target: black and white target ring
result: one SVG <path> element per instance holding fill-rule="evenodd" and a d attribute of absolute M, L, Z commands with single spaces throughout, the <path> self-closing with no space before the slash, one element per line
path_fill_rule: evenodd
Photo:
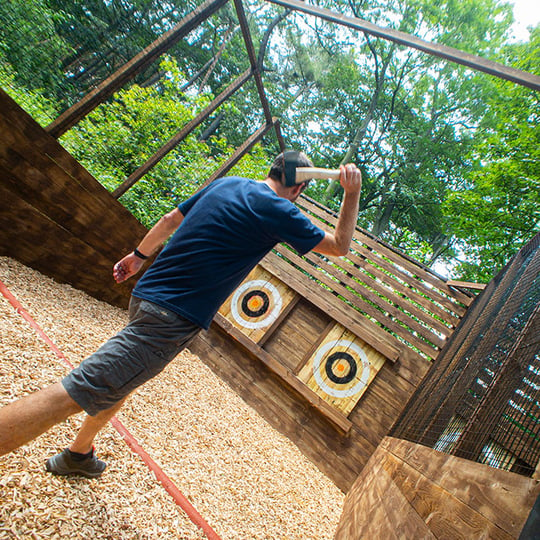
<path fill-rule="evenodd" d="M 355 395 L 368 383 L 370 372 L 370 364 L 364 352 L 358 344 L 348 340 L 339 339 L 327 342 L 317 351 L 313 363 L 313 375 L 319 387 L 327 394 L 339 398 L 345 398 Z M 327 383 L 333 383 L 332 387 Z"/>
<path fill-rule="evenodd" d="M 235 292 L 231 300 L 231 313 L 235 321 L 240 325 L 247 328 L 253 329 L 266 327 L 274 322 L 277 318 L 282 308 L 282 298 L 277 288 L 272 284 L 263 280 L 251 280 L 241 285 Z"/>

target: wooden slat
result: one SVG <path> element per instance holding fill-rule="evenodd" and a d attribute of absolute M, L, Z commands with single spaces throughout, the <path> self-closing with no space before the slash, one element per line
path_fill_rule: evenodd
<path fill-rule="evenodd" d="M 390 317 L 386 316 L 374 307 L 367 303 L 359 304 L 358 297 L 348 290 L 346 287 L 339 284 L 322 273 L 317 273 L 315 277 L 320 282 L 327 286 L 367 314 L 382 323 L 385 327 L 394 332 L 432 358 L 436 357 L 437 351 L 434 347 L 418 338 L 407 331 Z M 307 272 L 311 270 L 312 266 L 305 260 L 283 246 L 276 246 L 276 250 L 293 262 L 295 266 Z"/>
<path fill-rule="evenodd" d="M 341 271 L 333 265 L 326 262 L 316 255 L 309 253 L 304 256 L 306 260 L 310 261 L 316 264 L 326 272 L 337 278 L 349 288 L 353 289 L 359 295 L 372 302 L 417 333 L 436 346 L 441 348 L 444 344 L 444 340 L 432 332 L 431 328 L 427 328 L 419 323 L 415 318 L 397 308 L 395 304 L 410 312 L 413 312 L 416 317 L 431 325 L 435 325 L 434 319 L 426 314 L 416 309 L 412 305 L 392 291 L 386 288 L 368 276 L 360 273 L 354 276 L 363 282 L 367 287 L 365 287 Z M 448 328 L 440 324 L 441 331 L 448 331 Z M 340 264 L 339 267 L 349 272 L 352 268 L 348 269 Z M 372 287 L 375 291 L 374 293 L 368 287 Z M 360 306 L 364 304 L 357 304 Z"/>
<path fill-rule="evenodd" d="M 397 296 L 399 302 L 405 302 L 409 310 L 413 310 L 420 318 L 427 317 L 429 321 L 434 321 L 441 332 L 449 332 L 449 328 L 435 318 L 434 314 L 453 327 L 459 323 L 460 317 L 464 312 L 462 305 L 449 303 L 446 297 L 429 287 L 421 281 L 412 277 L 408 273 L 404 272 L 385 259 L 380 257 L 376 252 L 365 247 L 354 241 L 345 257 L 326 257 L 335 264 L 349 272 L 356 278 L 363 279 L 364 273 L 358 270 L 362 269 L 380 279 L 382 284 L 375 282 L 375 288 L 382 288 L 385 283 L 389 289 L 400 292 L 404 297 Z M 435 297 L 446 304 L 446 310 L 439 305 Z M 322 226 L 323 230 L 334 231 L 330 226 Z M 425 308 L 427 313 L 423 312 L 415 304 L 419 304 Z M 359 272 L 352 273 L 350 266 Z M 352 264 L 343 263 L 345 260 Z M 387 289 L 383 288 L 386 295 Z M 388 274 L 382 270 L 387 270 Z M 320 221 L 317 225 L 321 225 Z M 452 309 L 451 313 L 448 309 Z"/>
<path fill-rule="evenodd" d="M 343 509 L 335 534 L 334 540 L 344 540 L 361 539 L 366 538 L 365 530 L 363 530 L 371 524 L 365 518 L 366 514 L 370 511 L 369 506 L 365 501 L 364 496 L 368 491 L 373 482 L 376 478 L 376 474 L 380 467 L 379 463 L 384 456 L 384 451 L 379 446 L 372 455 L 366 465 L 359 474 L 351 488 L 348 492 L 344 504 Z"/>
<path fill-rule="evenodd" d="M 448 287 L 445 280 L 425 268 L 418 262 L 379 240 L 372 237 L 357 227 L 353 236 L 355 240 L 375 251 L 378 256 L 383 256 L 394 263 L 395 266 L 394 271 L 405 277 L 408 282 L 414 281 L 419 286 L 423 285 L 421 279 L 446 293 L 450 298 L 441 294 L 437 291 L 430 288 L 425 288 L 426 292 L 436 296 L 442 303 L 445 299 L 448 304 L 449 309 L 457 309 L 461 307 L 452 304 L 451 299 L 456 300 L 466 305 L 470 304 L 474 298 L 456 289 Z M 311 213 L 316 216 L 335 227 L 338 219 L 327 210 L 325 211 L 305 198 L 301 197 L 298 201 L 299 206 L 303 206 Z"/>
<path fill-rule="evenodd" d="M 419 303 L 423 298 L 430 310 L 439 307 L 434 303 L 436 298 L 452 311 L 463 312 L 463 307 L 452 303 L 447 298 L 428 286 L 403 268 L 401 263 L 405 258 L 387 247 L 392 256 L 384 258 L 372 247 L 364 247 L 363 238 L 371 239 L 357 229 L 354 234 L 354 240 L 351 244 L 349 252 L 345 258 L 362 265 L 366 263 L 375 270 L 379 266 L 385 269 L 391 275 L 383 274 L 383 280 L 388 281 L 391 277 L 394 281 L 407 283 L 407 294 L 417 294 Z M 314 219 L 312 214 L 324 221 L 315 220 L 315 224 L 326 231 L 333 232 L 337 223 L 337 218 L 303 199 L 299 206 L 304 205 L 308 211 L 303 211 L 310 219 Z M 425 298 L 408 287 L 414 287 L 427 296 Z M 374 240 L 371 245 L 385 247 L 382 243 Z M 332 262 L 340 259 L 331 258 Z M 441 310 L 443 315 L 448 312 Z"/>
<path fill-rule="evenodd" d="M 369 236 L 358 229 L 355 230 L 354 237 L 356 240 L 372 249 L 380 256 L 384 256 L 396 265 L 395 271 L 403 275 L 406 281 L 413 281 L 417 282 L 421 279 L 444 292 L 452 298 L 468 306 L 474 298 L 448 286 L 442 279 L 426 270 L 417 263 L 410 259 L 397 253 L 379 241 L 374 240 Z M 305 198 L 299 198 L 297 203 L 300 207 L 304 207 L 315 215 L 326 221 L 334 227 L 337 223 L 337 219 L 332 215 L 323 211 Z M 460 306 L 456 306 L 449 298 L 440 294 L 432 289 L 426 288 L 425 291 L 434 296 L 445 306 L 453 310 L 460 309 Z M 411 276 L 398 267 L 400 267 L 412 274 Z"/>
<path fill-rule="evenodd" d="M 355 244 L 348 254 L 346 258 L 354 264 L 373 275 L 391 288 L 402 294 L 408 300 L 423 307 L 432 318 L 434 314 L 453 328 L 460 322 L 460 317 L 444 309 L 431 298 L 421 294 L 414 289 L 412 284 L 400 280 L 390 263 L 380 257 L 374 256 L 374 252 Z M 384 272 L 383 269 L 390 273 L 390 275 Z M 373 263 L 371 259 L 377 259 Z M 461 314 L 464 311 L 460 309 Z"/>
<path fill-rule="evenodd" d="M 448 280 L 447 283 L 449 286 L 467 288 L 475 290 L 483 290 L 486 288 L 487 284 L 479 283 L 468 282 L 456 280 Z"/>
<path fill-rule="evenodd" d="M 426 338 L 430 341 L 431 334 L 430 327 L 445 335 L 451 334 L 451 329 L 435 318 L 429 313 L 424 312 L 412 303 L 409 298 L 400 295 L 388 284 L 388 279 L 381 283 L 367 274 L 358 270 L 354 265 L 345 263 L 338 258 L 328 258 L 332 264 L 327 263 L 324 259 L 312 253 L 309 253 L 304 257 L 328 272 L 332 269 L 332 275 L 341 279 L 345 275 L 347 279 L 347 284 L 357 292 L 386 309 L 388 303 L 403 308 L 406 312 L 397 311 L 404 316 L 403 322 L 407 321 L 410 313 L 414 318 L 412 328 L 422 334 L 427 331 Z M 376 300 L 371 300 L 372 288 L 375 296 L 380 297 L 387 301 L 381 304 Z M 429 329 L 419 324 L 416 328 L 416 318 L 428 324 Z M 438 336 L 434 336 L 441 343 L 435 343 L 440 347 L 443 343 Z M 367 268 L 367 272 L 371 272 L 371 268 Z M 348 260 L 353 261 L 352 256 Z M 391 314 L 396 315 L 396 311 Z"/>
<path fill-rule="evenodd" d="M 269 340 L 277 329 L 283 324 L 284 320 L 288 317 L 290 313 L 295 307 L 299 301 L 300 297 L 297 293 L 293 293 L 294 295 L 291 301 L 289 301 L 275 321 L 265 332 L 263 336 L 257 340 L 257 344 L 261 347 Z"/>
<path fill-rule="evenodd" d="M 271 252 L 259 264 L 272 273 L 315 305 L 322 309 L 330 316 L 358 335 L 362 335 L 363 339 L 391 361 L 396 361 L 400 355 L 400 351 L 404 345 L 373 323 L 362 316 L 352 308 L 337 299 L 333 295 L 316 284 L 295 276 L 295 273 L 290 265 Z"/>
<path fill-rule="evenodd" d="M 485 538 L 505 540 L 517 538 L 540 491 L 540 483 L 532 479 L 444 454 L 410 442 L 389 437 L 385 437 L 373 454 L 348 493 L 335 537 L 336 540 L 347 540 L 355 538 L 387 538 L 395 534 L 399 538 Z M 385 512 L 373 511 L 372 507 L 383 508 Z M 378 533 L 385 530 L 384 537 Z"/>
<path fill-rule="evenodd" d="M 290 370 L 277 361 L 265 351 L 252 341 L 236 328 L 225 318 L 218 313 L 213 321 L 223 329 L 234 339 L 247 349 L 266 365 L 271 370 L 296 391 L 306 398 L 310 404 L 328 418 L 341 430 L 346 433 L 351 429 L 351 423 L 347 418 L 325 402 L 321 397 L 311 390 Z"/>

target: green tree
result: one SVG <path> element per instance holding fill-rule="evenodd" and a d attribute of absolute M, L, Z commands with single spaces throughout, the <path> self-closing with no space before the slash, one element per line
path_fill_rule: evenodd
<path fill-rule="evenodd" d="M 169 59 L 161 63 L 161 68 L 167 75 L 161 79 L 160 85 L 143 88 L 135 84 L 128 89 L 118 92 L 110 103 L 101 105 L 61 138 L 62 144 L 108 189 L 112 191 L 149 158 L 184 125 L 195 116 L 211 99 L 211 95 L 190 97 L 178 91 L 184 80 L 174 60 Z M 192 133 L 153 168 L 133 187 L 120 198 L 121 202 L 145 225 L 150 226 L 178 201 L 189 197 L 234 150 L 225 138 L 213 136 L 208 142 L 198 140 L 197 133 Z M 236 171 L 257 174 L 263 164 L 267 168 L 268 158 L 260 148 L 236 166 Z"/>
<path fill-rule="evenodd" d="M 55 95 L 51 91 L 64 86 L 64 77 L 61 71 L 61 59 L 71 52 L 70 45 L 56 32 L 56 26 L 66 20 L 67 16 L 63 11 L 57 11 L 50 8 L 46 0 L 5 0 L 0 3 L 0 63 L 9 73 L 15 86 L 23 87 L 31 91 L 39 91 L 49 98 Z"/>
<path fill-rule="evenodd" d="M 474 169 L 468 177 L 468 184 L 450 193 L 444 208 L 450 228 L 459 241 L 464 260 L 456 269 L 464 278 L 487 282 L 540 228 L 540 99 L 538 93 L 497 79 L 482 82 L 484 86 L 482 93 L 486 112 L 475 135 L 475 144 L 471 151 L 471 158 L 474 162 Z M 540 74 L 540 25 L 532 31 L 529 43 L 508 45 L 504 50 L 503 60 L 535 74 Z"/>

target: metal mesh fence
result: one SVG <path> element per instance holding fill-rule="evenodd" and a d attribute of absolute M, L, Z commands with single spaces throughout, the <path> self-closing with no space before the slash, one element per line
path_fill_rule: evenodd
<path fill-rule="evenodd" d="M 440 355 L 422 385 L 413 396 L 392 431 L 392 435 L 432 447 L 444 452 L 529 476 L 534 472 L 540 458 L 540 234 L 537 234 L 504 268 L 475 301 Z"/>
<path fill-rule="evenodd" d="M 175 0 L 165 3 L 148 0 L 133 2 L 91 0 L 82 4 L 37 0 L 28 9 L 36 11 L 33 23 L 20 28 L 22 0 L 12 0 L 0 6 L 2 42 L 14 45 L 0 51 L 0 84 L 26 111 L 55 137 L 105 187 L 110 191 L 145 225 L 150 226 L 176 202 L 191 195 L 242 146 L 257 128 L 267 123 L 252 75 L 239 19 L 232 3 L 225 0 Z M 233 172 L 243 171 L 254 177 L 265 177 L 260 163 L 268 163 L 268 159 L 255 159 L 263 152 L 258 145 L 239 162 Z M 265 147 L 278 148 L 273 133 L 265 134 Z M 45 42 L 56 54 L 44 54 L 43 47 Z"/>

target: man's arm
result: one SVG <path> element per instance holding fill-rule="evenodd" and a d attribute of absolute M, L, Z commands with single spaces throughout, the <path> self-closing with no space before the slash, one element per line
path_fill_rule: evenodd
<path fill-rule="evenodd" d="M 318 253 L 333 256 L 342 256 L 347 254 L 357 222 L 359 206 L 359 200 L 362 182 L 360 170 L 354 164 L 348 164 L 345 166 L 340 166 L 341 172 L 340 179 L 340 183 L 344 190 L 344 195 L 342 201 L 339 217 L 333 234 L 326 232 L 323 240 L 312 250 Z"/>
<path fill-rule="evenodd" d="M 164 215 L 160 219 L 148 232 L 140 243 L 137 249 L 140 253 L 148 257 L 153 254 L 160 245 L 167 240 L 171 234 L 175 232 L 185 218 L 178 208 Z M 113 277 L 117 283 L 123 282 L 137 273 L 144 264 L 144 260 L 139 257 L 132 252 L 115 264 L 113 268 Z"/>

